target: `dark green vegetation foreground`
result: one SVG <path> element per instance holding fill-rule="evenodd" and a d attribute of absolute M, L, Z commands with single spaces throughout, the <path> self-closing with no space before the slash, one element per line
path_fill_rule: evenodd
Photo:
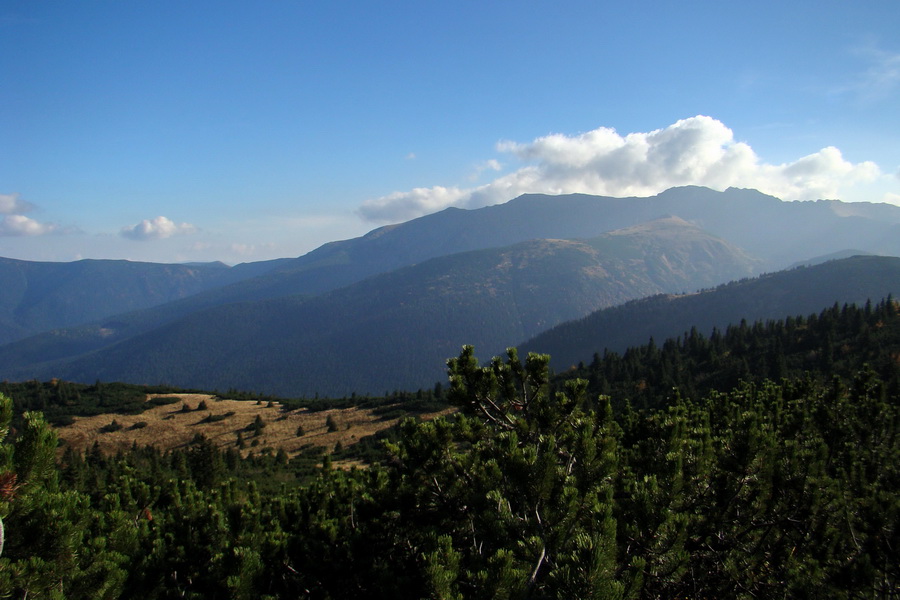
<path fill-rule="evenodd" d="M 238 481 L 252 472 L 270 482 L 284 476 L 290 465 L 273 457 L 242 461 L 199 440 L 186 450 L 164 454 L 141 448 L 117 457 L 68 455 L 58 468 L 53 462 L 55 439 L 38 414 L 30 414 L 0 457 L 0 512 L 8 534 L 0 558 L 0 591 L 15 597 L 42 598 L 628 598 L 900 598 L 900 459 L 898 378 L 900 355 L 900 306 L 889 300 L 876 306 L 835 308 L 808 319 L 735 328 L 710 341 L 695 333 L 680 340 L 634 350 L 634 355 L 598 357 L 583 373 L 593 381 L 570 379 L 551 388 L 546 356 L 530 354 L 523 363 L 514 352 L 481 368 L 469 347 L 449 363 L 451 401 L 464 409 L 458 417 L 423 423 L 408 420 L 388 447 L 383 465 L 345 473 L 325 465 L 309 483 L 264 490 L 257 483 Z M 659 395 L 667 385 L 680 386 L 689 371 L 691 393 Z M 734 387 L 726 387 L 746 362 L 750 376 Z M 769 376 L 786 375 L 777 382 L 751 377 L 765 365 Z M 612 397 L 588 394 L 587 386 L 609 390 Z M 3 422 L 9 422 L 11 402 L 2 401 Z M 778 352 L 800 343 L 800 355 Z"/>

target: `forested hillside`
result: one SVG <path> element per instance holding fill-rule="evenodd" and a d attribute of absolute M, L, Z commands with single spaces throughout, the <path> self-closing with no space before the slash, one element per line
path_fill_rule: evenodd
<path fill-rule="evenodd" d="M 645 344 L 652 338 L 659 343 L 668 338 L 680 338 L 687 333 L 709 336 L 716 328 L 721 332 L 731 324 L 782 319 L 805 315 L 835 303 L 864 305 L 868 301 L 900 294 L 900 257 L 855 256 L 809 267 L 801 267 L 725 284 L 696 293 L 656 296 L 597 311 L 583 318 L 558 325 L 519 345 L 523 350 L 551 354 L 553 367 L 560 372 L 605 351 L 622 353 L 627 349 Z"/>
<path fill-rule="evenodd" d="M 0 511 L 7 535 L 0 557 L 0 591 L 19 598 L 423 598 L 896 598 L 900 592 L 900 493 L 900 398 L 897 373 L 900 354 L 900 303 L 888 299 L 861 306 L 834 307 L 800 318 L 761 324 L 739 324 L 708 340 L 697 333 L 626 352 L 624 358 L 599 357 L 582 373 L 590 379 L 551 379 L 548 357 L 532 353 L 522 361 L 514 350 L 481 366 L 469 346 L 449 362 L 449 398 L 461 414 L 423 423 L 408 419 L 385 448 L 383 458 L 365 470 L 335 471 L 327 458 L 314 476 L 300 481 L 284 457 L 219 452 L 201 437 L 184 449 L 165 453 L 140 448 L 115 456 L 67 454 L 59 467 L 54 466 L 55 437 L 38 414 L 30 413 L 5 445 L 0 465 Z M 11 401 L 0 400 L 2 423 L 10 421 Z M 599 385 L 610 394 L 597 396 L 589 388 Z"/>
<path fill-rule="evenodd" d="M 120 379 L 135 383 L 167 383 L 189 387 L 237 387 L 281 394 L 373 392 L 424 385 L 438 378 L 443 357 L 467 342 L 494 352 L 521 342 L 560 321 L 581 317 L 587 312 L 647 294 L 692 291 L 734 279 L 856 251 L 889 255 L 900 255 L 900 208 L 891 205 L 832 201 L 786 202 L 753 190 L 729 188 L 723 192 L 688 185 L 643 198 L 527 194 L 503 204 L 472 210 L 451 209 L 378 229 L 358 238 L 328 243 L 300 257 L 236 265 L 159 265 L 110 261 L 80 261 L 73 263 L 29 263 L 0 260 L 0 283 L 7 292 L 0 300 L 0 378 L 16 380 L 58 377 L 88 382 L 99 379 Z M 601 291 L 591 291 L 583 280 L 600 278 L 609 265 L 595 260 L 573 279 L 547 277 L 501 282 L 497 298 L 485 303 L 477 295 L 485 289 L 453 290 L 464 298 L 463 305 L 444 306 L 447 294 L 428 295 L 447 282 L 431 280 L 424 289 L 406 290 L 406 298 L 372 284 L 373 279 L 388 286 L 409 283 L 409 270 L 437 261 L 525 244 L 582 246 L 616 230 L 636 230 L 662 219 L 689 225 L 729 246 L 728 252 L 700 252 L 690 258 L 719 278 L 696 277 L 678 256 L 684 249 L 658 248 L 654 257 L 629 266 L 621 260 L 610 271 L 632 275 Z M 339 363 L 344 346 L 362 338 L 335 327 L 322 332 L 320 322 L 338 323 L 365 333 L 362 352 L 379 340 L 398 339 L 369 353 L 384 362 L 348 381 L 328 368 Z M 267 334 L 266 312 L 277 311 L 295 340 L 284 345 L 256 347 L 245 357 L 238 350 L 262 339 L 246 333 L 255 327 Z M 395 301 L 396 311 L 378 302 L 362 308 L 351 297 L 362 289 L 374 299 Z M 403 322 L 437 327 L 427 345 L 420 347 L 421 332 L 403 330 Z M 274 364 L 291 354 L 304 361 L 299 369 Z M 470 285 L 486 274 L 469 269 Z M 746 264 L 735 268 L 735 252 L 741 252 Z M 646 341 L 646 337 L 626 340 L 625 346 Z M 319 303 L 299 308 L 310 297 Z M 336 313 L 323 309 L 333 302 Z"/>
<path fill-rule="evenodd" d="M 894 318 L 895 305 L 889 300 L 874 305 L 869 301 L 863 306 L 837 304 L 817 314 L 749 323 L 745 320 L 705 336 L 695 328 L 681 336 L 630 348 L 623 353 L 609 352 L 594 355 L 589 365 L 581 364 L 558 375 L 559 382 L 580 378 L 587 382 L 590 396 L 609 395 L 621 408 L 626 402 L 635 407 L 663 407 L 679 394 L 688 397 L 702 397 L 714 391 L 731 389 L 743 382 L 759 383 L 765 380 L 804 379 L 825 383 L 835 377 L 846 381 L 862 370 L 873 370 L 893 394 L 900 394 L 900 322 Z"/>
<path fill-rule="evenodd" d="M 99 379 L 206 389 L 246 389 L 283 396 L 344 395 L 429 387 L 442 378 L 442 362 L 469 341 L 497 352 L 556 324 L 588 314 L 594 310 L 654 293 L 691 291 L 754 273 L 757 262 L 735 247 L 679 219 L 669 218 L 609 233 L 587 240 L 535 240 L 506 247 L 455 254 L 383 274 L 314 298 L 292 296 L 265 301 L 231 304 L 202 311 L 139 335 L 118 339 L 115 334 L 61 331 L 0 348 L 0 375 L 15 380 L 37 377 L 89 382 Z M 366 356 L 350 371 L 345 366 L 346 356 Z"/>

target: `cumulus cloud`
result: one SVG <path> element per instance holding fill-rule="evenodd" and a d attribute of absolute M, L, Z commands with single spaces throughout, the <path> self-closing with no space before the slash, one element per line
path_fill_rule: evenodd
<path fill-rule="evenodd" d="M 171 237 L 175 235 L 192 233 L 197 231 L 197 228 L 190 224 L 186 223 L 177 224 L 164 216 L 159 216 L 153 219 L 146 219 L 135 225 L 123 228 L 120 232 L 120 236 L 130 239 L 140 241 L 146 241 L 162 239 Z"/>
<path fill-rule="evenodd" d="M 0 236 L 36 236 L 51 233 L 58 231 L 57 225 L 41 223 L 24 215 L 10 214 L 3 217 L 0 221 Z"/>
<path fill-rule="evenodd" d="M 366 220 L 381 221 L 401 220 L 437 211 L 450 206 L 461 204 L 471 196 L 472 191 L 456 188 L 447 188 L 440 186 L 429 188 L 416 188 L 407 192 L 398 192 L 367 202 L 360 207 L 359 212 Z"/>
<path fill-rule="evenodd" d="M 43 223 L 27 216 L 23 214 L 34 210 L 34 206 L 20 198 L 19 194 L 0 194 L 0 215 L 4 215 L 0 220 L 0 236 L 37 236 L 60 231 L 58 225 Z"/>
<path fill-rule="evenodd" d="M 517 158 L 523 166 L 482 186 L 467 188 L 436 186 L 395 193 L 366 202 L 357 211 L 364 219 L 377 222 L 396 222 L 437 211 L 450 206 L 473 208 L 504 202 L 524 193 L 584 193 L 615 196 L 642 196 L 653 195 L 674 186 L 700 185 L 722 190 L 730 186 L 753 188 L 789 200 L 836 198 L 844 186 L 875 180 L 881 173 L 873 162 L 851 163 L 845 160 L 837 148 L 828 147 L 790 163 L 775 165 L 763 163 L 747 143 L 736 141 L 732 131 L 721 122 L 708 116 L 697 116 L 681 120 L 663 129 L 621 135 L 613 129 L 603 127 L 578 135 L 551 134 L 526 143 L 504 141 L 497 144 L 497 150 Z"/>

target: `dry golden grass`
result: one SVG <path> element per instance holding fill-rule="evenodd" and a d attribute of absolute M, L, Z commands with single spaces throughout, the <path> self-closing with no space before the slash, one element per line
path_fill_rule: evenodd
<path fill-rule="evenodd" d="M 154 394 L 146 398 L 169 397 L 181 400 L 171 404 L 153 407 L 137 415 L 118 415 L 108 414 L 89 417 L 77 417 L 71 425 L 57 428 L 57 432 L 64 445 L 83 452 L 97 442 L 102 452 L 111 453 L 128 449 L 134 444 L 168 450 L 186 446 L 197 434 L 202 434 L 221 448 L 231 447 L 237 449 L 238 433 L 242 436 L 246 444 L 241 454 L 257 453 L 267 448 L 274 450 L 283 449 L 291 458 L 310 446 L 329 452 L 339 443 L 344 447 L 355 444 L 361 439 L 393 426 L 399 421 L 395 418 L 383 420 L 369 409 L 349 408 L 313 412 L 306 409 L 286 410 L 280 405 L 221 399 L 205 394 Z M 258 414 L 266 425 L 257 437 L 249 428 Z M 231 412 L 235 413 L 215 422 L 202 422 L 209 416 L 222 416 Z M 102 431 L 114 420 L 122 427 L 116 431 Z M 329 431 L 327 424 L 329 416 L 338 424 L 337 431 Z M 201 401 L 206 403 L 206 410 L 196 410 Z M 182 406 L 187 405 L 192 411 L 182 412 Z M 431 418 L 442 413 L 433 413 L 422 417 Z M 302 427 L 303 435 L 297 436 L 298 427 Z M 133 428 L 138 422 L 146 425 Z"/>

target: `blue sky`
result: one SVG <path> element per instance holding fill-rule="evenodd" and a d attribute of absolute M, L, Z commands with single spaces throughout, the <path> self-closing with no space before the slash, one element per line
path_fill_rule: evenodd
<path fill-rule="evenodd" d="M 0 11 L 0 256 L 34 260 L 121 258 L 167 262 L 221 260 L 229 264 L 302 254 L 328 241 L 354 237 L 385 223 L 397 222 L 449 206 L 475 207 L 504 201 L 525 192 L 649 195 L 676 184 L 752 187 L 792 200 L 824 198 L 900 203 L 900 5 L 896 2 L 543 2 L 199 1 L 4 1 Z"/>

